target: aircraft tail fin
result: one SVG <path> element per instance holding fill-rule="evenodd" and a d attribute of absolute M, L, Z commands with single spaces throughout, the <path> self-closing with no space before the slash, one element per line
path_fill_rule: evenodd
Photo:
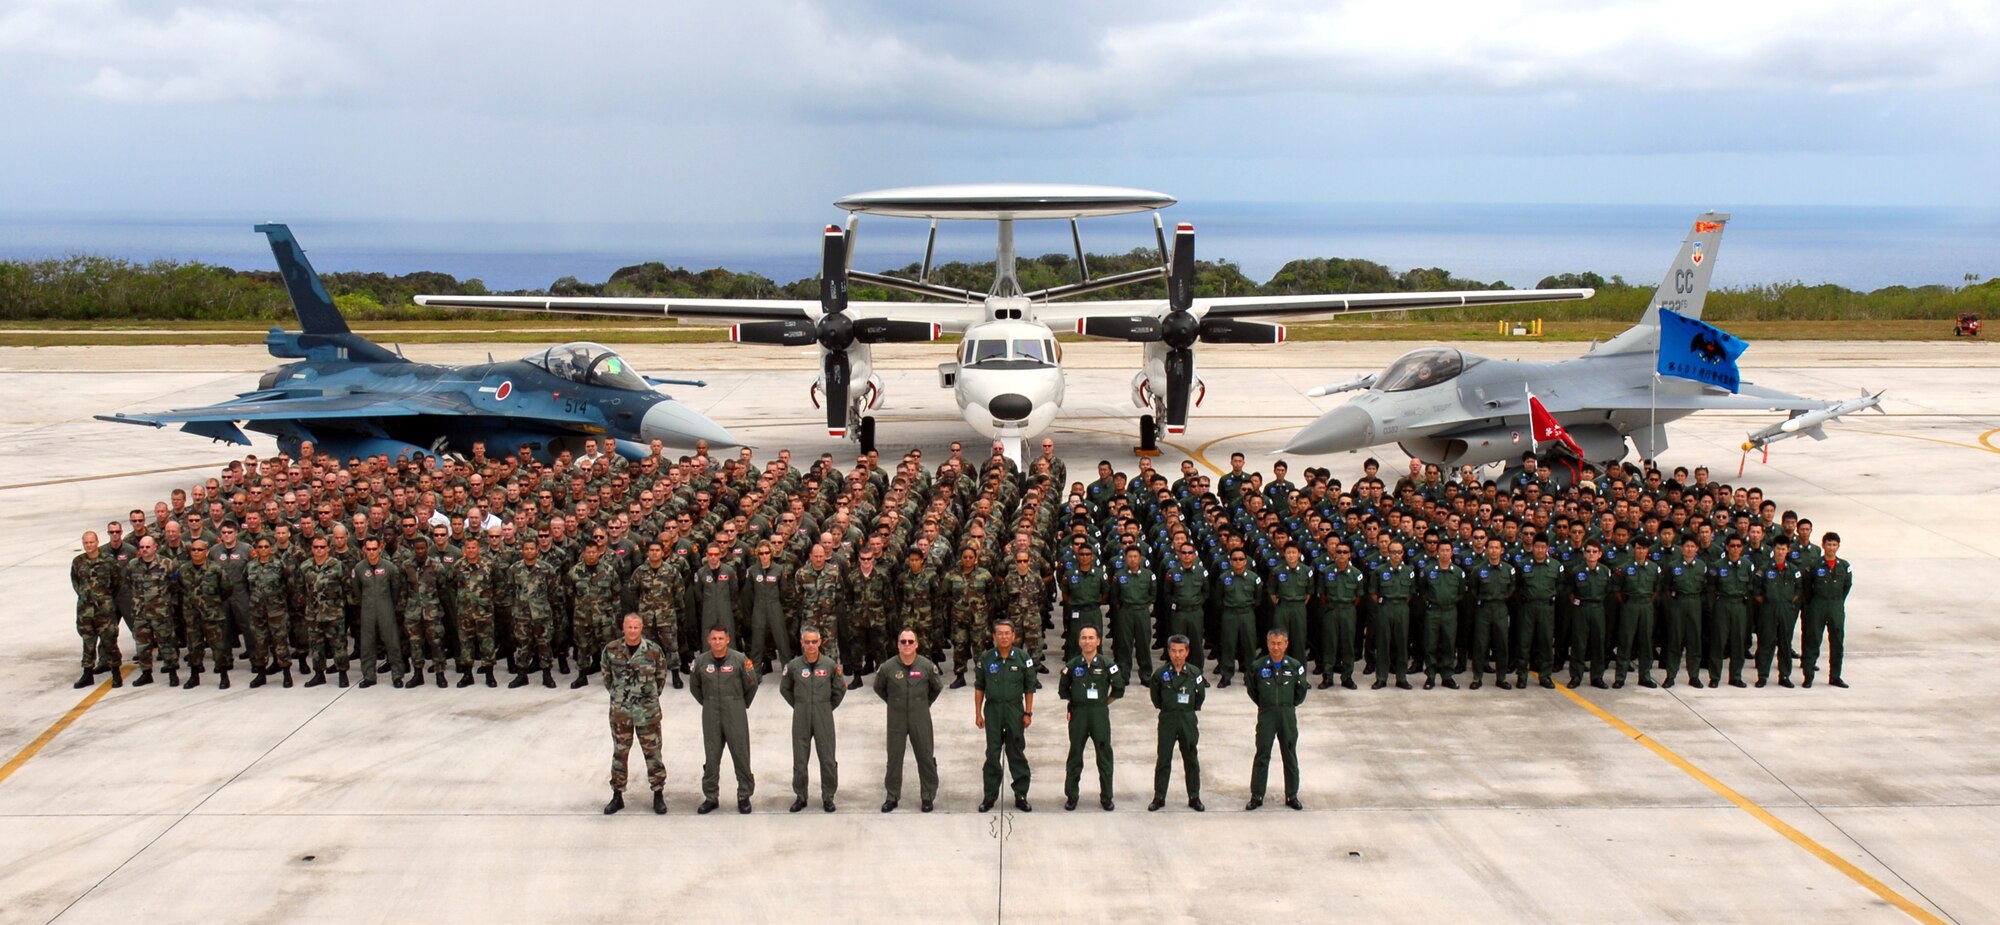
<path fill-rule="evenodd" d="M 253 230 L 267 236 L 289 297 L 301 326 L 296 349 L 331 346 L 344 351 L 345 358 L 365 362 L 404 362 L 403 358 L 353 333 L 287 225 L 280 223 L 265 223 L 254 226 Z"/>
<path fill-rule="evenodd" d="M 1671 266 L 1636 325 L 1599 347 L 1593 348 L 1590 353 L 1602 355 L 1654 350 L 1657 344 L 1660 309 L 1665 308 L 1692 319 L 1700 319 L 1725 226 L 1731 217 L 1727 213 L 1707 212 L 1696 217 Z"/>

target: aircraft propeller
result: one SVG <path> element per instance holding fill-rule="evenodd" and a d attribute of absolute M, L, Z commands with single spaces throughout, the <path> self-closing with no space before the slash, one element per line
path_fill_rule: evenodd
<path fill-rule="evenodd" d="M 816 343 L 822 348 L 822 382 L 826 397 L 827 426 L 831 432 L 844 433 L 847 426 L 851 384 L 851 363 L 848 351 L 856 343 L 866 344 L 934 341 L 942 334 L 942 326 L 937 323 L 885 318 L 855 318 L 848 314 L 847 237 L 840 227 L 831 225 L 825 229 L 820 299 L 822 315 L 817 321 L 802 319 L 742 323 L 732 327 L 731 339 L 739 342 L 798 347 Z"/>
<path fill-rule="evenodd" d="M 1177 224 L 1168 277 L 1168 304 L 1165 316 L 1087 317 L 1079 320 L 1077 330 L 1082 335 L 1137 342 L 1159 342 L 1167 345 L 1164 424 L 1171 433 L 1185 429 L 1194 385 L 1194 344 L 1270 344 L 1284 341 L 1284 326 L 1236 319 L 1197 317 L 1192 311 L 1194 300 L 1194 229 L 1190 223 Z"/>

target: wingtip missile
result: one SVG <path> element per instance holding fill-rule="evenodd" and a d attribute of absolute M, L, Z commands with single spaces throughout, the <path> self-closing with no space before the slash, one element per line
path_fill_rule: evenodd
<path fill-rule="evenodd" d="M 1321 397 L 1370 387 L 1376 379 L 1376 373 L 1370 373 L 1345 382 L 1330 384 L 1313 388 L 1304 393 L 1308 397 Z"/>
<path fill-rule="evenodd" d="M 1746 451 L 1757 449 L 1778 441 L 1799 436 L 1810 436 L 1817 440 L 1826 438 L 1823 429 L 1825 424 L 1857 412 L 1872 409 L 1879 413 L 1887 413 L 1879 406 L 1884 392 L 1880 391 L 1872 394 L 1864 393 L 1860 396 L 1840 402 L 1823 409 L 1797 414 L 1783 421 L 1748 435 L 1741 448 Z"/>

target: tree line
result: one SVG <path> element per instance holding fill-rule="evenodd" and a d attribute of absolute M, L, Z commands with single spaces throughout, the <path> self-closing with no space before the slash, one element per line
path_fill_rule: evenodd
<path fill-rule="evenodd" d="M 279 274 L 170 260 L 142 262 L 99 256 L 79 255 L 31 261 L 0 261 L 0 322 L 242 321 L 284 323 L 294 317 Z M 2000 278 L 1966 286 L 1892 286 L 1865 292 L 1831 284 L 1781 283 L 1711 291 L 1704 316 L 1716 321 L 1949 319 L 1966 310 L 1990 315 L 2000 310 Z M 1508 289 L 1507 282 L 1464 279 L 1438 267 L 1398 271 L 1371 261 L 1349 258 L 1312 258 L 1290 261 L 1261 284 L 1228 259 L 1197 262 L 1197 296 Z M 586 283 L 568 275 L 552 282 L 546 293 L 563 296 L 638 296 L 817 299 L 817 276 L 782 284 L 760 274 L 718 268 L 695 270 L 649 262 L 620 268 L 602 283 Z M 364 272 L 322 273 L 327 288 L 348 318 L 361 321 L 521 317 L 502 313 L 468 313 L 418 307 L 411 300 L 417 294 L 488 295 L 483 282 L 429 271 L 400 275 Z M 1555 320 L 1617 320 L 1637 317 L 1654 288 L 1582 271 L 1546 277 L 1535 288 L 1591 287 L 1599 291 L 1593 300 L 1544 306 L 1431 311 L 1423 317 L 1464 321 L 1537 316 Z M 1071 254 L 1054 253 L 1020 260 L 1016 270 L 1024 289 L 1035 290 L 1078 280 L 1079 272 Z M 931 281 L 976 292 L 986 291 L 993 275 L 991 262 L 950 262 L 932 268 Z M 1139 248 L 1125 253 L 1087 257 L 1093 277 L 1157 266 L 1157 251 Z M 1102 292 L 1097 299 L 1164 299 L 1164 283 L 1151 281 Z M 866 300 L 916 301 L 923 297 L 857 285 L 850 296 Z M 913 280 L 921 269 L 913 263 L 884 272 Z"/>

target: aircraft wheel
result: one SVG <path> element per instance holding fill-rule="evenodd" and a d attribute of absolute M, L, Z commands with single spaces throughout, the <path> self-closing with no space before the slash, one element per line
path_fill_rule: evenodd
<path fill-rule="evenodd" d="M 1145 451 L 1157 451 L 1157 443 L 1158 431 L 1156 419 L 1151 415 L 1142 415 L 1139 421 L 1139 432 L 1140 450 Z"/>
<path fill-rule="evenodd" d="M 859 436 L 859 447 L 860 453 L 865 454 L 875 451 L 876 421 L 873 416 L 863 416 L 860 421 Z"/>

